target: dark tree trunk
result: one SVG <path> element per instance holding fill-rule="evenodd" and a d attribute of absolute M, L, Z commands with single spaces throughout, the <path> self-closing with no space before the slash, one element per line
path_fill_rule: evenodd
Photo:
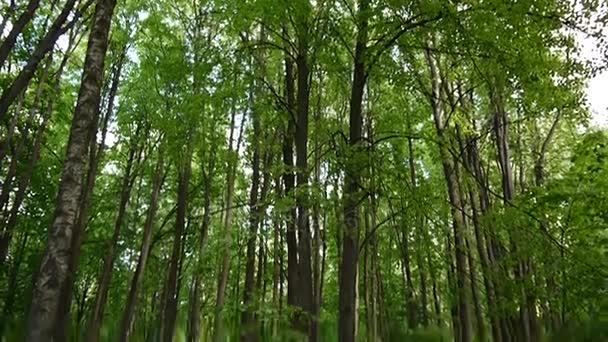
<path fill-rule="evenodd" d="M 260 143 L 258 139 L 253 142 L 252 179 L 249 201 L 249 227 L 247 241 L 246 258 L 245 279 L 243 295 L 243 300 L 244 310 L 241 319 L 241 341 L 256 341 L 259 339 L 257 325 L 255 321 L 253 304 L 254 298 L 254 292 L 255 254 L 257 231 L 259 226 L 260 214 L 259 208 L 260 202 L 259 194 L 260 182 Z M 258 111 L 254 107 L 252 115 L 254 137 L 261 137 L 261 128 L 260 119 Z"/>
<path fill-rule="evenodd" d="M 3 120 L 10 106 L 14 100 L 27 86 L 37 70 L 39 64 L 47 53 L 52 49 L 58 38 L 76 24 L 86 9 L 92 2 L 92 0 L 87 1 L 83 7 L 76 12 L 71 20 L 65 24 L 77 0 L 68 0 L 64 5 L 62 10 L 53 23 L 46 34 L 39 43 L 21 71 L 8 88 L 5 89 L 0 97 L 0 121 Z M 93 30 L 98 18 L 94 18 L 91 34 L 93 34 Z M 114 7 L 115 0 L 109 0 L 114 2 L 107 5 Z M 102 48 L 104 56 L 106 48 Z M 98 53 L 102 51 L 94 51 Z"/>
<path fill-rule="evenodd" d="M 25 9 L 19 18 L 13 24 L 11 30 L 4 40 L 0 46 L 0 69 L 3 67 L 5 62 L 12 50 L 14 46 L 19 35 L 23 31 L 25 27 L 31 20 L 34 16 L 35 12 L 39 6 L 40 0 L 29 0 L 29 1 Z"/>
<path fill-rule="evenodd" d="M 295 128 L 295 86 L 294 69 L 293 64 L 289 56 L 285 56 L 285 95 L 287 99 L 287 111 L 288 119 L 283 132 L 283 141 L 282 145 L 283 161 L 285 168 L 283 176 L 284 188 L 284 197 L 293 196 L 295 184 L 293 151 Z M 298 294 L 299 272 L 298 251 L 296 235 L 296 221 L 297 213 L 295 207 L 289 210 L 286 220 L 286 235 L 288 267 L 287 268 L 287 301 L 289 306 L 299 306 L 300 302 Z M 295 328 L 296 323 L 295 320 L 293 323 Z"/>
<path fill-rule="evenodd" d="M 174 237 L 173 241 L 172 252 L 169 264 L 169 271 L 167 281 L 167 288 L 163 313 L 163 318 L 161 324 L 161 337 L 163 342 L 172 342 L 174 337 L 178 308 L 178 301 L 180 289 L 179 283 L 181 263 L 183 251 L 182 244 L 186 226 L 186 219 L 188 207 L 188 198 L 191 169 L 191 153 L 189 150 L 179 170 L 178 181 L 177 208 Z"/>
<path fill-rule="evenodd" d="M 367 74 L 365 62 L 367 45 L 367 23 L 369 0 L 360 0 L 357 18 L 358 28 L 355 51 L 352 90 L 350 99 L 349 130 L 349 147 L 348 164 L 345 171 L 344 204 L 344 219 L 342 253 L 339 282 L 339 321 L 338 334 L 340 342 L 354 342 L 356 338 L 356 323 L 357 271 L 359 244 L 359 213 L 358 206 L 360 194 L 359 187 L 361 168 L 356 163 L 362 139 L 362 103 Z"/>
<path fill-rule="evenodd" d="M 83 186 L 82 181 L 87 163 L 86 156 L 99 112 L 104 60 L 108 43 L 108 34 L 116 0 L 101 0 L 96 7 L 85 59 L 80 90 L 70 132 L 67 151 L 58 192 L 56 206 L 50 230 L 47 247 L 44 253 L 33 294 L 26 337 L 26 341 L 44 341 L 49 339 L 57 318 L 60 294 L 68 277 L 70 256 L 73 252 L 71 248 L 80 196 Z"/>

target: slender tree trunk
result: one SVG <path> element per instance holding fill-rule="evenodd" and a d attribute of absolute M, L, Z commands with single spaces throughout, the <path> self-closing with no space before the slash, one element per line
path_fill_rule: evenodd
<path fill-rule="evenodd" d="M 437 282 L 435 270 L 432 264 L 430 253 L 428 253 L 427 256 L 428 267 L 430 271 L 432 287 L 434 313 L 437 326 L 442 326 L 441 311 L 441 304 L 438 292 L 437 286 Z"/>
<path fill-rule="evenodd" d="M 188 333 L 187 338 L 189 342 L 198 342 L 201 338 L 201 327 L 200 297 L 202 293 L 202 280 L 204 256 L 204 251 L 206 247 L 211 219 L 211 210 L 213 177 L 215 173 L 215 152 L 212 151 L 208 162 L 206 175 L 203 171 L 204 188 L 203 218 L 199 234 L 198 241 L 197 267 L 193 282 L 191 286 L 191 293 L 189 305 L 190 306 L 188 318 Z"/>
<path fill-rule="evenodd" d="M 4 8 L 5 10 L 3 14 L 2 15 L 2 20 L 0 23 L 0 32 L 5 32 L 6 25 L 12 17 L 15 11 L 16 5 L 15 0 L 10 0 L 10 3 Z M 2 66 L 1 63 L 0 66 Z"/>
<path fill-rule="evenodd" d="M 135 312 L 137 298 L 139 289 L 145 270 L 150 251 L 152 240 L 152 234 L 158 206 L 160 190 L 162 186 L 165 172 L 164 170 L 163 151 L 162 147 L 159 148 L 158 157 L 152 182 L 152 189 L 150 199 L 143 230 L 143 237 L 136 268 L 131 281 L 124 311 L 122 316 L 119 341 L 124 342 L 129 341 Z"/>
<path fill-rule="evenodd" d="M 509 206 L 515 195 L 515 188 L 510 160 L 509 137 L 509 126 L 507 114 L 504 108 L 502 96 L 498 87 L 493 89 L 490 95 L 494 112 L 493 120 L 495 140 L 498 154 L 498 158 L 502 179 L 503 197 L 505 204 Z M 510 232 L 511 252 L 515 257 L 517 261 L 517 265 L 514 272 L 516 281 L 520 287 L 520 297 L 519 324 L 520 338 L 526 341 L 532 341 L 532 334 L 531 327 L 536 325 L 536 310 L 530 308 L 536 304 L 527 302 L 530 300 L 534 301 L 528 295 L 529 290 L 525 289 L 524 280 L 528 275 L 526 271 L 526 261 L 521 259 L 518 255 L 518 250 L 516 234 Z"/>
<path fill-rule="evenodd" d="M 240 130 L 236 146 L 233 150 L 233 140 L 236 120 L 235 115 L 236 111 L 233 109 L 231 117 L 231 125 L 229 145 L 230 158 L 227 167 L 227 184 L 225 198 L 225 214 L 223 224 L 223 247 L 221 269 L 219 274 L 216 299 L 215 310 L 213 340 L 216 342 L 223 342 L 226 337 L 224 337 L 222 312 L 225 300 L 230 269 L 230 250 L 232 242 L 231 233 L 236 175 L 236 169 L 238 164 L 240 145 L 242 139 L 246 115 L 241 121 Z"/>
<path fill-rule="evenodd" d="M 271 338 L 276 340 L 278 334 L 280 318 L 282 314 L 282 262 L 283 252 L 282 254 L 283 247 L 281 221 L 279 216 L 275 211 L 273 218 L 274 222 L 273 237 L 273 278 L 272 301 L 272 305 L 277 311 L 278 318 L 274 318 L 272 322 L 272 327 Z M 275 195 L 282 196 L 281 181 L 280 177 L 275 178 Z"/>
<path fill-rule="evenodd" d="M 62 10 L 53 23 L 46 34 L 39 43 L 18 75 L 13 81 L 10 86 L 3 91 L 0 97 L 0 121 L 3 120 L 10 106 L 18 95 L 25 89 L 34 75 L 40 63 L 44 57 L 53 47 L 58 38 L 78 22 L 82 15 L 93 1 L 89 0 L 74 14 L 70 21 L 66 23 L 71 12 L 75 5 L 76 0 L 67 0 Z M 97 18 L 94 18 L 93 27 L 91 33 L 92 35 Z M 105 47 L 103 49 L 104 54 L 105 56 Z M 109 4 L 111 7 L 115 4 Z M 104 0 L 111 1 L 116 2 L 113 0 Z M 95 51 L 98 53 L 103 51 Z"/>
<path fill-rule="evenodd" d="M 22 111 L 25 93 L 21 93 L 17 98 L 17 103 L 15 109 L 15 115 L 13 115 L 8 126 L 7 133 L 2 137 L 2 141 L 0 143 L 0 170 L 2 170 L 5 159 L 8 153 L 9 149 L 13 150 L 13 141 L 12 141 L 18 121 Z"/>
<path fill-rule="evenodd" d="M 6 256 L 13 232 L 17 224 L 19 216 L 19 210 L 26 196 L 26 192 L 38 161 L 40 154 L 40 149 L 42 145 L 42 141 L 49 120 L 53 112 L 55 102 L 53 97 L 51 97 L 44 112 L 41 124 L 36 133 L 34 144 L 26 169 L 20 178 L 18 188 L 14 198 L 12 207 L 8 216 L 8 220 L 0 238 L 0 259 L 4 260 Z M 61 77 L 63 73 L 64 69 L 76 43 L 76 34 L 71 34 L 69 40 L 68 46 L 57 71 L 55 75 L 54 85 L 51 91 L 55 94 L 59 93 Z M 66 283 L 69 284 L 68 280 Z"/>
<path fill-rule="evenodd" d="M 423 255 L 420 251 L 416 255 L 418 270 L 420 278 L 420 287 L 421 321 L 422 325 L 426 327 L 428 324 L 428 316 L 427 305 L 428 301 L 427 296 L 427 282 L 426 275 L 424 271 Z M 415 194 L 418 194 L 418 188 L 416 170 L 416 164 L 414 156 L 414 147 L 413 140 L 410 136 L 408 139 L 409 160 L 410 172 L 410 180 Z M 426 247 L 427 241 L 426 234 L 424 231 L 424 221 L 422 216 L 416 218 L 418 225 L 419 234 L 424 250 Z"/>
<path fill-rule="evenodd" d="M 17 224 L 19 216 L 19 211 L 24 199 L 40 155 L 40 150 L 48 122 L 53 112 L 55 102 L 54 97 L 50 97 L 42 117 L 42 121 L 37 131 L 32 149 L 25 172 L 21 175 L 15 195 L 12 206 L 8 214 L 8 218 L 4 227 L 0 231 L 0 265 L 4 264 L 7 255 L 13 232 Z M 74 44 L 74 39 L 71 35 L 68 46 L 57 71 L 54 80 L 52 90 L 55 94 L 59 93 L 61 77 L 70 55 Z M 16 114 L 13 118 L 17 118 Z M 11 127 L 14 129 L 14 125 Z"/>
<path fill-rule="evenodd" d="M 349 163 L 346 168 L 345 173 L 344 202 L 344 228 L 342 254 L 340 269 L 339 292 L 339 321 L 338 334 L 340 342 L 354 342 L 356 338 L 356 304 L 357 270 L 359 243 L 359 212 L 358 208 L 359 196 L 360 168 L 356 163 L 362 139 L 362 108 L 363 96 L 367 75 L 365 62 L 367 45 L 367 23 L 369 0 L 360 0 L 357 17 L 358 29 L 355 49 L 352 90 L 350 99 L 349 132 Z"/>
<path fill-rule="evenodd" d="M 319 201 L 314 200 L 312 208 L 313 214 L 313 232 L 314 234 L 312 244 L 313 270 L 313 308 L 312 313 L 314 321 L 318 321 L 320 313 L 322 299 L 321 294 L 322 273 L 321 272 L 321 253 L 322 244 L 321 231 L 321 210 Z M 320 138 L 321 124 L 321 94 L 319 94 L 314 117 L 315 134 L 314 143 L 314 184 L 316 188 L 320 189 L 321 159 L 321 147 L 319 142 Z M 314 332 L 314 340 L 319 340 L 319 330 L 317 325 Z M 319 79 L 319 89 L 323 92 L 323 82 Z"/>
<path fill-rule="evenodd" d="M 131 190 L 135 180 L 135 176 L 131 173 L 137 147 L 136 143 L 132 143 L 122 181 L 119 204 L 118 213 L 115 220 L 114 230 L 111 239 L 108 244 L 105 255 L 101 274 L 99 279 L 93 307 L 88 329 L 88 341 L 94 342 L 99 340 L 100 329 L 102 325 L 106 302 L 111 280 L 114 263 L 117 252 L 117 246 L 121 231 L 125 221 L 126 211 L 130 198 Z M 138 139 L 137 132 L 134 139 Z"/>
<path fill-rule="evenodd" d="M 466 287 L 467 272 L 466 265 L 465 224 L 464 216 L 461 210 L 462 204 L 458 189 L 458 182 L 455 171 L 455 166 L 447 148 L 449 141 L 445 133 L 445 128 L 444 115 L 441 100 L 441 80 L 437 62 L 432 53 L 432 43 L 429 38 L 427 42 L 428 49 L 426 52 L 426 57 L 429 67 L 431 75 L 432 91 L 431 102 L 435 124 L 439 142 L 439 147 L 443 169 L 446 181 L 449 199 L 451 204 L 451 212 L 453 220 L 453 228 L 456 263 L 456 276 L 458 307 L 459 335 L 456 335 L 457 341 L 466 342 L 472 341 L 472 333 L 470 313 L 470 305 Z"/>
<path fill-rule="evenodd" d="M 282 146 L 283 162 L 285 169 L 283 173 L 284 190 L 283 197 L 295 197 L 294 152 L 294 141 L 296 126 L 296 105 L 294 66 L 290 56 L 286 51 L 284 60 L 285 68 L 285 96 L 287 100 L 287 112 L 288 118 L 283 130 L 283 139 Z M 294 207 L 288 211 L 286 219 L 286 231 L 285 235 L 287 247 L 287 305 L 301 308 L 303 304 L 300 293 L 300 267 L 298 245 L 296 235 L 297 209 Z M 292 328 L 302 330 L 300 320 L 297 314 L 290 316 Z M 283 26 L 283 35 L 286 40 L 288 38 L 287 29 Z M 285 49 L 290 49 L 288 44 Z"/>
<path fill-rule="evenodd" d="M 180 289 L 179 285 L 180 271 L 180 266 L 182 258 L 182 246 L 186 225 L 186 219 L 188 208 L 188 198 L 191 169 L 191 157 L 190 146 L 187 146 L 188 151 L 179 169 L 178 182 L 177 207 L 174 238 L 173 241 L 172 252 L 169 264 L 169 271 L 167 281 L 167 288 L 163 313 L 163 318 L 161 324 L 161 337 L 163 342 L 172 342 L 174 337 L 176 320 L 178 311 L 178 301 Z"/>
<path fill-rule="evenodd" d="M 0 322 L 0 336 L 4 336 L 4 331 L 9 322 L 13 322 L 13 308 L 16 295 L 18 291 L 18 278 L 19 272 L 25 251 L 26 244 L 29 237 L 28 233 L 26 232 L 21 239 L 21 242 L 15 254 L 16 255 L 13 261 L 12 267 L 11 267 L 7 282 L 7 290 Z"/>
<path fill-rule="evenodd" d="M 259 194 L 260 186 L 260 142 L 256 139 L 253 143 L 252 176 L 252 182 L 250 190 L 249 207 L 249 227 L 247 241 L 245 279 L 243 295 L 243 300 L 244 310 L 241 319 L 242 330 L 241 331 L 241 341 L 256 341 L 259 339 L 257 325 L 255 321 L 253 301 L 254 301 L 254 293 L 255 253 L 257 233 L 260 221 L 260 212 L 258 208 L 260 205 L 260 198 Z M 257 109 L 253 109 L 252 118 L 254 136 L 261 137 L 261 126 L 259 114 Z"/>
<path fill-rule="evenodd" d="M 57 200 L 46 251 L 43 256 L 34 291 L 30 310 L 26 341 L 43 341 L 48 340 L 57 317 L 60 293 L 68 276 L 69 260 L 72 253 L 71 248 L 75 221 L 82 187 L 82 181 L 86 165 L 86 155 L 99 111 L 104 59 L 108 43 L 108 34 L 116 0 L 101 0 L 96 7 L 85 59 L 81 86 L 70 132 L 67 151 L 58 192 Z"/>
<path fill-rule="evenodd" d="M 492 278 L 490 272 L 490 264 L 487 252 L 485 248 L 486 244 L 483 233 L 479 217 L 480 215 L 480 208 L 479 201 L 472 186 L 468 183 L 467 187 L 468 197 L 471 208 L 471 220 L 473 227 L 478 256 L 485 290 L 488 309 L 488 314 L 492 332 L 492 340 L 495 342 L 502 342 L 501 326 L 496 306 L 497 302 Z M 461 151 L 464 161 L 464 165 L 470 175 L 474 178 L 476 178 L 475 164 L 478 160 L 476 144 L 476 138 L 472 138 L 464 140 L 460 131 L 457 132 Z"/>
<path fill-rule="evenodd" d="M 29 0 L 29 1 L 25 9 L 21 15 L 13 24 L 11 29 L 9 33 L 4 40 L 0 45 L 0 69 L 3 67 L 5 62 L 12 50 L 16 42 L 17 38 L 23 31 L 25 27 L 31 20 L 34 16 L 34 14 L 39 6 L 40 0 Z M 3 32 L 3 28 L 0 32 Z"/>

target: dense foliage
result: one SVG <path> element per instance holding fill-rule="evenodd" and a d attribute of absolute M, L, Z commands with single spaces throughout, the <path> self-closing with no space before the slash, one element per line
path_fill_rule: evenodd
<path fill-rule="evenodd" d="M 534 341 L 549 340 L 598 341 L 608 338 L 608 132 L 591 126 L 585 92 L 588 79 L 608 66 L 608 58 L 588 60 L 577 43 L 582 37 L 597 44 L 600 54 L 606 52 L 608 5 L 600 1 L 540 0 L 424 0 L 418 1 L 330 0 L 155 0 L 14 0 L 2 2 L 0 68 L 0 341 L 285 341 Z"/>

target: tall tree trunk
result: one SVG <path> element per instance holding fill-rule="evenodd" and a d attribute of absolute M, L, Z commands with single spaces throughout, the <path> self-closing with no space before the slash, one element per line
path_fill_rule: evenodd
<path fill-rule="evenodd" d="M 137 298 L 139 289 L 145 270 L 150 251 L 152 240 L 152 234 L 158 206 L 160 190 L 162 186 L 165 172 L 164 169 L 163 150 L 161 146 L 158 153 L 158 157 L 152 181 L 152 189 L 148 208 L 144 225 L 142 241 L 136 268 L 131 281 L 124 311 L 122 316 L 119 341 L 124 342 L 129 341 L 135 312 Z"/>
<path fill-rule="evenodd" d="M 102 120 L 95 125 L 94 130 L 91 134 L 91 140 L 89 154 L 89 167 L 85 179 L 85 185 L 82 190 L 78 212 L 72 240 L 71 253 L 68 267 L 69 271 L 67 280 L 64 287 L 61 291 L 61 300 L 59 308 L 59 316 L 55 331 L 55 339 L 59 341 L 65 340 L 69 337 L 65 335 L 69 330 L 70 320 L 71 322 L 70 312 L 80 255 L 82 242 L 85 236 L 85 232 L 89 218 L 89 211 L 91 207 L 93 198 L 93 194 L 97 176 L 105 150 L 105 142 L 107 135 L 109 122 L 114 110 L 114 99 L 116 95 L 122 62 L 120 59 L 113 67 L 113 75 L 110 87 L 114 89 L 108 93 L 108 106 Z M 101 141 L 99 146 L 96 145 L 97 137 L 97 132 L 100 124 L 102 128 Z"/>
<path fill-rule="evenodd" d="M 426 275 L 424 271 L 423 255 L 420 251 L 416 255 L 418 271 L 420 278 L 420 294 L 421 316 L 421 322 L 425 328 L 428 324 L 427 300 L 427 284 Z M 408 162 L 410 169 L 410 180 L 415 194 L 418 195 L 418 188 L 416 170 L 416 164 L 414 156 L 414 149 L 413 140 L 410 136 L 408 139 Z M 418 225 L 417 229 L 420 233 L 418 234 L 422 243 L 422 249 L 426 249 L 427 241 L 426 234 L 423 227 L 424 219 L 420 214 L 415 214 L 419 216 L 415 218 Z"/>
<path fill-rule="evenodd" d="M 363 96 L 367 75 L 366 65 L 367 35 L 368 14 L 369 0 L 360 0 L 357 16 L 357 25 L 358 29 L 355 49 L 352 90 L 350 99 L 349 130 L 349 148 L 348 163 L 345 172 L 344 203 L 344 218 L 342 254 L 340 269 L 339 292 L 339 321 L 338 334 L 340 342 L 353 342 L 356 338 L 356 303 L 357 271 L 359 244 L 359 214 L 358 205 L 360 194 L 359 188 L 360 176 L 360 168 L 356 163 L 362 139 L 362 108 Z"/>
<path fill-rule="evenodd" d="M 25 9 L 19 18 L 14 22 L 10 31 L 0 46 L 0 69 L 3 67 L 5 62 L 12 50 L 16 42 L 17 38 L 23 31 L 25 27 L 31 20 L 34 16 L 35 12 L 39 6 L 40 0 L 29 0 L 29 1 Z M 4 32 L 3 28 L 0 32 Z"/>
<path fill-rule="evenodd" d="M 490 96 L 494 112 L 493 118 L 495 142 L 498 154 L 498 159 L 502 180 L 503 197 L 505 205 L 510 205 L 515 195 L 515 188 L 510 158 L 509 139 L 509 124 L 506 111 L 504 107 L 500 86 L 496 86 L 491 92 Z M 517 265 L 514 272 L 516 281 L 519 286 L 520 295 L 519 326 L 520 335 L 519 338 L 525 341 L 532 341 L 532 335 L 537 335 L 531 331 L 532 326 L 536 326 L 536 310 L 531 308 L 536 305 L 528 301 L 534 301 L 527 293 L 530 291 L 524 285 L 526 277 L 528 277 L 527 271 L 526 260 L 522 260 L 520 256 L 518 256 L 517 235 L 510 231 L 509 235 L 511 247 L 511 252 L 517 260 Z"/>
<path fill-rule="evenodd" d="M 128 156 L 126 168 L 122 180 L 118 212 L 116 217 L 112 236 L 108 243 L 101 272 L 99 278 L 97 289 L 91 315 L 89 322 L 87 340 L 93 342 L 98 341 L 103 319 L 107 297 L 111 281 L 112 273 L 117 251 L 117 246 L 121 231 L 125 221 L 126 211 L 129 201 L 131 192 L 136 176 L 132 174 L 132 169 L 138 143 L 133 140 Z M 138 133 L 135 133 L 134 140 L 138 140 Z"/>
<path fill-rule="evenodd" d="M 58 191 L 56 206 L 52 221 L 47 247 L 44 253 L 33 294 L 26 337 L 26 341 L 43 341 L 48 340 L 57 317 L 60 293 L 68 276 L 69 260 L 72 253 L 71 248 L 80 196 L 83 186 L 82 181 L 86 165 L 86 155 L 99 111 L 104 60 L 108 43 L 108 36 L 112 15 L 116 4 L 116 0 L 100 0 L 96 6 L 84 64 L 81 86 L 70 132 L 67 150 Z"/>
<path fill-rule="evenodd" d="M 454 246 L 456 261 L 456 282 L 457 288 L 458 310 L 459 334 L 455 336 L 457 341 L 466 342 L 472 341 L 472 331 L 470 313 L 470 306 L 466 284 L 467 275 L 466 264 L 465 225 L 464 215 L 460 209 L 462 206 L 462 201 L 458 189 L 458 182 L 455 171 L 455 166 L 448 149 L 449 140 L 445 134 L 445 127 L 443 107 L 441 100 L 441 82 L 438 64 L 433 54 L 433 47 L 430 38 L 427 42 L 426 58 L 431 75 L 431 87 L 432 85 L 431 103 L 438 139 L 440 154 L 450 202 L 453 221 Z"/>
<path fill-rule="evenodd" d="M 320 201 L 314 199 L 312 209 L 313 213 L 312 217 L 313 233 L 312 255 L 313 261 L 313 299 L 314 303 L 312 312 L 313 320 L 318 321 L 320 313 L 322 300 L 321 291 L 322 284 L 321 261 L 322 238 L 321 235 L 321 214 Z M 314 142 L 314 186 L 319 190 L 321 186 L 320 182 L 321 170 L 321 148 L 320 144 L 321 124 L 321 101 L 322 95 L 318 94 L 314 118 L 315 135 Z M 314 339 L 319 340 L 319 331 L 317 327 L 314 333 L 315 335 Z M 322 80 L 319 80 L 319 91 L 324 91 Z"/>
<path fill-rule="evenodd" d="M 435 270 L 432 264 L 430 253 L 427 253 L 427 259 L 428 267 L 430 271 L 432 287 L 434 313 L 437 326 L 442 326 L 441 311 L 441 304 L 438 292 L 437 283 L 437 279 Z"/>
<path fill-rule="evenodd" d="M 171 256 L 169 264 L 169 271 L 167 279 L 167 288 L 163 313 L 163 319 L 161 323 L 161 337 L 163 342 L 172 342 L 174 337 L 176 320 L 178 311 L 178 301 L 180 289 L 179 283 L 180 273 L 180 267 L 183 251 L 182 244 L 186 226 L 186 219 L 188 208 L 188 199 L 191 170 L 191 155 L 190 146 L 187 146 L 187 152 L 182 161 L 182 165 L 179 167 L 178 178 L 177 210 L 176 215 L 175 229 Z"/>
<path fill-rule="evenodd" d="M 275 212 L 273 215 L 273 227 L 274 225 L 273 234 L 273 277 L 272 300 L 272 305 L 277 311 L 278 318 L 273 319 L 271 337 L 273 339 L 277 339 L 278 329 L 279 331 L 280 318 L 282 314 L 282 286 L 283 246 L 281 222 L 279 215 Z M 282 196 L 281 181 L 280 177 L 275 178 L 275 196 Z"/>
<path fill-rule="evenodd" d="M 286 79 L 285 81 L 286 85 L 285 89 L 288 105 L 288 112 L 289 118 L 283 133 L 283 143 L 282 148 L 285 170 L 283 176 L 285 197 L 293 196 L 295 184 L 293 153 L 295 125 L 295 88 L 293 63 L 287 56 L 285 60 Z M 297 213 L 295 208 L 292 208 L 287 215 L 286 224 L 286 237 L 288 257 L 288 283 L 287 296 L 288 304 L 294 306 L 299 306 L 298 291 L 297 289 L 299 268 L 296 232 L 295 228 Z"/>
<path fill-rule="evenodd" d="M 496 306 L 497 302 L 490 268 L 490 264 L 486 248 L 486 243 L 480 221 L 480 213 L 481 215 L 479 200 L 472 185 L 467 183 L 468 198 L 471 208 L 471 221 L 473 225 L 475 240 L 486 296 L 488 310 L 488 314 L 492 332 L 492 340 L 495 342 L 502 342 L 501 326 Z M 475 165 L 478 161 L 478 154 L 475 137 L 470 138 L 465 141 L 459 129 L 457 133 L 461 151 L 464 161 L 464 166 L 473 178 L 477 178 L 476 169 Z"/>
<path fill-rule="evenodd" d="M 233 107 L 231 118 L 231 124 L 229 146 L 229 159 L 227 167 L 225 201 L 225 213 L 223 223 L 223 232 L 222 255 L 217 290 L 215 309 L 213 340 L 216 342 L 224 341 L 226 337 L 224 335 L 222 312 L 224 305 L 230 269 L 230 250 L 232 242 L 231 235 L 231 229 L 233 214 L 234 194 L 235 190 L 236 170 L 238 165 L 240 146 L 242 139 L 246 116 L 243 116 L 240 126 L 237 140 L 236 147 L 233 146 L 233 140 L 235 128 L 236 112 Z"/>
<path fill-rule="evenodd" d="M 252 176 L 249 201 L 249 226 L 247 239 L 246 260 L 245 279 L 243 295 L 243 300 L 244 310 L 241 319 L 241 341 L 257 341 L 259 337 L 258 334 L 257 323 L 255 322 L 253 300 L 254 302 L 254 293 L 255 253 L 257 233 L 260 220 L 260 213 L 259 209 L 260 203 L 259 193 L 260 187 L 260 141 L 257 139 L 253 141 Z M 252 113 L 253 128 L 254 136 L 260 138 L 262 133 L 261 131 L 260 114 L 255 107 Z"/>
<path fill-rule="evenodd" d="M 207 169 L 207 173 L 203 172 L 204 188 L 203 218 L 199 234 L 198 241 L 197 268 L 194 276 L 194 280 L 191 286 L 191 292 L 189 305 L 188 326 L 188 331 L 187 338 L 189 342 L 198 342 L 201 338 L 201 333 L 200 324 L 201 326 L 200 298 L 202 291 L 202 279 L 204 256 L 204 252 L 207 242 L 211 217 L 212 188 L 215 171 L 215 151 L 212 151 L 208 161 Z"/>
<path fill-rule="evenodd" d="M 17 143 L 11 155 L 11 162 L 3 183 L 0 195 L 0 211 L 2 214 L 2 220 L 5 220 L 8 215 L 8 205 L 10 194 L 13 189 L 13 183 L 17 176 L 17 168 L 22 156 L 22 154 L 29 143 L 29 137 L 34 125 L 36 112 L 39 106 L 43 90 L 46 85 L 48 77 L 53 60 L 52 52 L 43 70 L 37 86 L 35 90 L 34 100 L 29 109 L 27 117 L 25 118 L 25 127 L 21 133 L 21 137 L 22 141 Z M 11 122 L 12 127 L 10 129 L 11 131 L 7 139 L 8 144 L 14 133 L 17 118 Z M 21 110 L 23 107 L 23 94 L 14 117 L 21 117 Z"/>
<path fill-rule="evenodd" d="M 310 341 L 315 342 L 318 337 L 318 322 L 313 315 L 314 307 L 312 265 L 312 240 L 311 236 L 308 197 L 309 174 L 308 169 L 308 139 L 309 117 L 310 83 L 310 68 L 308 52 L 309 45 L 308 18 L 309 4 L 305 3 L 305 7 L 296 18 L 297 49 L 296 60 L 297 74 L 295 148 L 296 156 L 296 185 L 297 189 L 295 198 L 297 210 L 297 218 L 296 222 L 298 245 L 298 263 L 299 269 L 297 290 L 300 297 L 300 306 L 304 312 L 298 319 L 298 328 L 308 335 Z"/>

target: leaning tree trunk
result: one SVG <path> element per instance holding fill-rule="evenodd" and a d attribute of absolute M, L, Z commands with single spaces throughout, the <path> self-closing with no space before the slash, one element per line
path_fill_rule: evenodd
<path fill-rule="evenodd" d="M 20 178 L 11 209 L 8 214 L 8 218 L 4 227 L 0 231 L 0 265 L 4 264 L 12 237 L 12 234 L 17 224 L 19 216 L 19 210 L 26 196 L 26 192 L 28 188 L 36 166 L 39 159 L 45 131 L 53 111 L 55 103 L 55 97 L 50 97 L 43 114 L 42 122 L 38 128 L 26 169 L 22 174 Z M 53 94 L 58 94 L 60 91 L 61 78 L 70 55 L 73 51 L 73 47 L 75 44 L 75 37 L 70 35 L 68 46 L 59 66 L 54 76 L 54 80 L 52 90 Z M 5 139 L 9 139 L 9 133 Z M 0 161 L 3 159 L 0 155 Z"/>
<path fill-rule="evenodd" d="M 89 158 L 87 174 L 85 178 L 85 185 L 82 190 L 76 223 L 72 240 L 71 252 L 68 268 L 69 272 L 64 287 L 61 292 L 61 299 L 55 331 L 55 339 L 59 341 L 65 340 L 69 337 L 65 335 L 69 330 L 71 305 L 74 294 L 74 288 L 80 256 L 81 248 L 89 218 L 89 211 L 92 205 L 93 195 L 98 171 L 105 152 L 105 141 L 107 136 L 109 121 L 113 113 L 114 101 L 118 84 L 118 80 L 120 73 L 120 63 L 118 73 L 114 65 L 113 77 L 111 86 L 111 90 L 108 97 L 108 106 L 102 121 L 96 125 L 91 135 L 91 141 L 89 153 Z M 100 146 L 96 145 L 98 127 L 100 123 L 102 128 Z"/>
<path fill-rule="evenodd" d="M 138 143 L 138 132 L 136 132 L 129 151 L 126 168 L 122 180 L 118 212 L 115 221 L 113 234 L 107 246 L 102 268 L 99 278 L 98 284 L 90 320 L 89 320 L 87 340 L 91 342 L 99 341 L 100 332 L 102 324 L 113 268 L 117 252 L 117 246 L 120 235 L 126 216 L 126 212 L 136 175 L 132 175 L 132 170 Z"/>
<path fill-rule="evenodd" d="M 45 341 L 50 339 L 57 314 L 61 289 L 65 286 L 68 270 L 74 227 L 81 191 L 83 186 L 82 181 L 86 166 L 86 157 L 99 110 L 104 61 L 108 44 L 108 36 L 113 12 L 116 4 L 116 0 L 100 0 L 96 7 L 85 59 L 81 85 L 71 127 L 67 150 L 58 191 L 56 206 L 52 221 L 46 250 L 43 255 L 34 290 L 27 327 L 26 341 Z"/>
<path fill-rule="evenodd" d="M 47 53 L 53 48 L 58 38 L 76 24 L 87 8 L 92 2 L 92 0 L 87 1 L 83 7 L 75 13 L 69 22 L 64 25 L 73 9 L 77 0 L 68 0 L 65 4 L 62 10 L 49 29 L 49 30 L 39 43 L 18 75 L 13 81 L 10 86 L 3 91 L 0 97 L 0 120 L 3 120 L 10 106 L 14 100 L 27 86 L 37 70 L 39 64 Z M 112 12 L 115 5 L 115 0 L 108 0 L 113 3 L 106 5 L 111 6 Z M 105 47 L 95 53 L 99 53 L 103 51 L 105 57 Z M 98 19 L 94 18 L 95 22 Z"/>
<path fill-rule="evenodd" d="M 40 0 L 30 0 L 27 5 L 24 11 L 18 19 L 13 24 L 11 30 L 4 40 L 0 46 L 0 69 L 3 67 L 5 62 L 12 50 L 16 42 L 17 38 L 21 33 L 25 27 L 31 20 L 34 16 L 35 12 L 39 6 Z M 3 28 L 0 32 L 3 32 Z"/>
<path fill-rule="evenodd" d="M 160 190 L 162 186 L 165 172 L 164 169 L 162 146 L 159 150 L 158 157 L 152 182 L 152 190 L 143 230 L 143 237 L 137 265 L 131 281 L 124 311 L 122 317 L 120 329 L 120 336 L 119 341 L 124 342 L 129 341 L 131 331 L 134 317 L 137 298 L 139 289 L 145 270 L 150 251 L 152 240 L 152 234 L 158 206 Z"/>
<path fill-rule="evenodd" d="M 362 139 L 362 103 L 367 74 L 366 66 L 367 32 L 369 0 L 360 0 L 357 16 L 358 28 L 354 58 L 353 81 L 351 92 L 349 122 L 349 149 L 348 162 L 345 172 L 344 205 L 344 228 L 339 283 L 339 325 L 338 329 L 339 341 L 344 342 L 353 342 L 356 338 L 356 326 L 357 270 L 359 246 L 359 212 L 358 208 L 359 196 L 360 168 L 356 163 Z"/>

